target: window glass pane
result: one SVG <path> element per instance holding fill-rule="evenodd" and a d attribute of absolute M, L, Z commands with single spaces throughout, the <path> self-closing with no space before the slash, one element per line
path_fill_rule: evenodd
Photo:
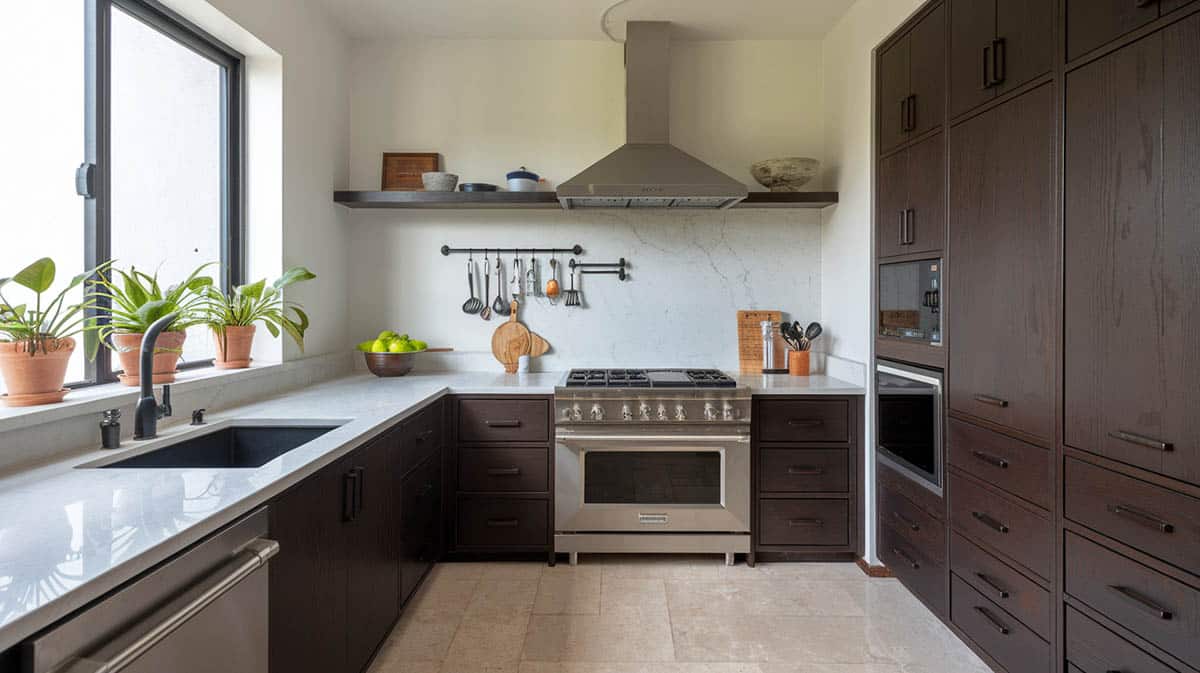
<path fill-rule="evenodd" d="M 112 200 L 111 214 L 112 256 L 118 268 L 134 266 L 151 274 L 157 271 L 163 287 L 182 281 L 200 264 L 220 261 L 221 217 L 221 67 L 116 7 L 112 10 L 112 91 L 111 118 Z M 184 349 L 184 362 L 213 358 L 213 339 L 202 327 L 191 328 Z M 219 277 L 219 268 L 214 265 L 207 270 L 208 276 Z"/>
<path fill-rule="evenodd" d="M 84 2 L 6 2 L 0 28 L 0 79 L 5 85 L 4 103 L 0 107 L 0 199 L 6 209 L 0 228 L 5 237 L 0 245 L 0 277 L 9 277 L 39 257 L 51 257 L 56 262 L 58 281 L 52 292 L 84 269 L 84 218 L 82 200 L 74 190 L 74 171 L 84 158 Z M 67 374 L 67 382 L 81 381 L 84 375 L 82 339 L 79 343 Z M 11 284 L 3 289 L 4 297 L 18 304 L 33 296 Z M 71 298 L 74 304 L 82 299 L 82 289 Z"/>

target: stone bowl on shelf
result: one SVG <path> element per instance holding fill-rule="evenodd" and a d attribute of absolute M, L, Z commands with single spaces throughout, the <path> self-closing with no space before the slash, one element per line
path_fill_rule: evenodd
<path fill-rule="evenodd" d="M 750 168 L 750 172 L 757 182 L 773 192 L 796 192 L 816 176 L 821 163 L 816 159 L 800 157 L 787 157 L 765 160 L 754 163 Z"/>

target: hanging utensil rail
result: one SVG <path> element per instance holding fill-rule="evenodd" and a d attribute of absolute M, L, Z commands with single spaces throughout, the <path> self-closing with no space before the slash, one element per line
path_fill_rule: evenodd
<path fill-rule="evenodd" d="M 497 254 L 511 254 L 518 255 L 523 253 L 536 254 L 561 254 L 582 255 L 583 247 L 577 244 L 569 248 L 538 248 L 532 247 L 510 248 L 497 248 L 493 247 L 479 248 L 452 248 L 446 244 L 441 247 L 441 253 L 445 256 L 452 254 L 481 254 L 489 252 Z"/>

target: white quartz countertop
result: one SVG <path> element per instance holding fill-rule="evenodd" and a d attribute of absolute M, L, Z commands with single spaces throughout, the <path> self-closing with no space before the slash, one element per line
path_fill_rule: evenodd
<path fill-rule="evenodd" d="M 85 451 L 40 467 L 0 476 L 0 653 L 240 517 L 359 446 L 428 403 L 446 394 L 552 394 L 564 375 L 558 372 L 509 375 L 500 373 L 456 372 L 379 378 L 366 374 L 337 379 L 209 416 L 209 424 L 199 429 L 185 425 L 186 418 L 161 427 L 159 438 L 150 442 L 126 442 L 120 451 Z M 251 421 L 301 420 L 309 424 L 332 421 L 338 428 L 256 469 L 91 469 L 78 466 L 140 453 L 187 436 L 211 431 L 235 419 Z M 825 376 L 738 376 L 756 394 L 805 395 L 863 395 L 863 388 Z"/>

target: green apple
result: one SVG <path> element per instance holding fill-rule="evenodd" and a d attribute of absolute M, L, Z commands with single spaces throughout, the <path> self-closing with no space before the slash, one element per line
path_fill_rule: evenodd
<path fill-rule="evenodd" d="M 357 350 L 365 352 L 370 352 L 374 343 L 373 339 L 358 343 L 356 347 Z"/>
<path fill-rule="evenodd" d="M 415 340 L 411 342 L 417 351 L 421 351 L 425 350 L 429 347 L 426 342 L 419 340 Z"/>
<path fill-rule="evenodd" d="M 388 344 L 386 340 L 380 339 L 376 339 L 371 345 L 370 352 L 377 353 L 384 353 L 388 352 Z"/>
<path fill-rule="evenodd" d="M 380 332 L 376 340 L 386 341 L 397 336 L 396 332 L 389 330 L 385 330 Z"/>
<path fill-rule="evenodd" d="M 398 340 L 389 341 L 387 350 L 391 353 L 399 353 L 404 352 L 404 348 L 405 342 Z"/>

